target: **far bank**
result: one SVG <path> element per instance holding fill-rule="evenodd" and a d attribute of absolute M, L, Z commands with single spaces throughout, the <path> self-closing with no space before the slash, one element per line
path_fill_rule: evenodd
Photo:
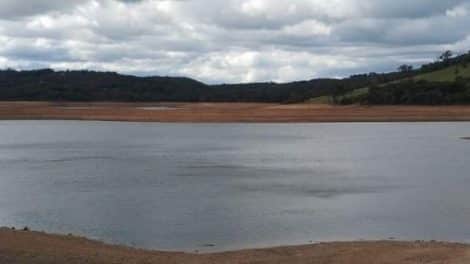
<path fill-rule="evenodd" d="M 59 102 L 0 102 L 0 120 L 82 120 L 115 121 L 156 122 L 233 123 L 237 122 L 281 123 L 338 122 L 407 122 L 470 121 L 470 106 L 362 106 L 358 105 L 344 106 L 335 106 L 324 104 L 284 104 L 246 103 L 143 103 L 85 102 L 81 103 Z"/>

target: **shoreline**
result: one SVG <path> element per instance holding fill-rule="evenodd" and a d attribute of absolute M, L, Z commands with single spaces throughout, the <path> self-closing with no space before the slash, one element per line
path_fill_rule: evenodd
<path fill-rule="evenodd" d="M 438 242 L 434 241 L 429 242 L 419 241 L 412 242 L 392 241 L 329 242 L 306 245 L 244 250 L 201 254 L 193 253 L 154 251 L 107 244 L 85 238 L 68 235 L 55 235 L 32 231 L 18 231 L 7 228 L 0 228 L 0 263 L 28 263 L 33 264 L 46 263 L 50 264 L 59 263 L 184 263 L 192 264 L 197 263 L 329 263 L 333 264 L 386 263 L 470 263 L 470 245 L 459 243 Z"/>
<path fill-rule="evenodd" d="M 317 104 L 292 104 L 288 105 L 260 103 L 124 103 L 102 102 L 0 102 L 0 120 L 67 120 L 100 121 L 158 122 L 165 123 L 330 123 L 353 122 L 439 122 L 470 121 L 470 106 L 457 105 L 453 106 L 362 106 L 358 105 L 346 106 L 337 106 Z"/>

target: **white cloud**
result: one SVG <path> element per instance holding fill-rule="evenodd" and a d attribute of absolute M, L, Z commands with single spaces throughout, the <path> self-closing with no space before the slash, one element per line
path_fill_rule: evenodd
<path fill-rule="evenodd" d="M 326 35 L 330 35 L 332 28 L 324 23 L 314 20 L 306 20 L 299 23 L 291 26 L 287 26 L 283 28 L 283 32 L 290 35 L 305 36 Z"/>
<path fill-rule="evenodd" d="M 23 68 L 44 67 L 107 70 L 144 75 L 185 75 L 208 82 L 288 81 L 318 77 L 339 76 L 374 70 L 380 71 L 391 70 L 401 63 L 420 63 L 435 57 L 442 49 L 453 48 L 464 51 L 469 49 L 469 5 L 467 0 L 442 0 L 438 1 L 420 0 L 328 0 L 229 0 L 225 1 L 209 0 L 142 0 L 138 1 L 96 0 L 74 0 L 64 1 L 48 0 L 22 1 L 0 0 L 0 67 L 16 67 Z"/>
<path fill-rule="evenodd" d="M 453 8 L 446 11 L 446 15 L 450 17 L 464 17 L 470 15 L 469 12 L 470 4 L 463 4 L 465 5 L 461 5 L 453 7 Z"/>

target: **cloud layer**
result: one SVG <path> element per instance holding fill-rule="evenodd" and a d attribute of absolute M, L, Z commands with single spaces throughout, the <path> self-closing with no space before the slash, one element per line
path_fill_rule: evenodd
<path fill-rule="evenodd" d="M 50 67 L 57 69 L 91 69 L 143 75 L 184 75 L 211 83 L 267 81 L 287 81 L 320 77 L 338 77 L 360 72 L 393 70 L 400 63 L 412 63 L 417 64 L 429 61 L 445 48 L 463 52 L 470 49 L 470 0 L 308 0 L 179 0 L 168 1 L 160 0 L 44 0 L 26 1 L 0 0 L 0 68 L 9 67 L 23 69 Z"/>

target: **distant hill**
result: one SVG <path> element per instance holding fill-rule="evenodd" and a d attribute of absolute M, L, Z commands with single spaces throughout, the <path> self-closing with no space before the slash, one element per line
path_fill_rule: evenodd
<path fill-rule="evenodd" d="M 470 104 L 470 53 L 452 58 L 424 65 L 419 69 L 408 71 L 408 76 L 403 78 L 379 84 L 378 83 L 351 90 L 345 90 L 322 96 L 309 99 L 308 102 L 313 103 L 356 104 L 424 104 L 428 105 L 451 104 Z"/>
<path fill-rule="evenodd" d="M 461 85 L 464 79 L 470 77 L 470 71 L 466 64 L 470 61 L 470 53 L 423 66 L 419 69 L 413 71 L 410 66 L 404 65 L 400 71 L 387 73 L 371 73 L 355 75 L 342 79 L 315 79 L 307 81 L 284 83 L 259 83 L 208 85 L 192 79 L 181 77 L 139 77 L 108 72 L 82 71 L 55 71 L 48 69 L 26 71 L 6 70 L 0 70 L 0 100 L 5 101 L 118 101 L 143 102 L 173 101 L 186 102 L 264 102 L 291 103 L 306 102 L 347 104 L 352 103 L 373 103 L 370 97 L 371 91 L 384 91 L 393 86 L 407 82 L 407 87 L 418 86 L 424 88 L 431 83 L 440 82 L 440 87 L 446 87 L 456 84 Z M 432 91 L 437 88 L 432 84 Z M 409 100 L 410 104 L 417 100 Z"/>
<path fill-rule="evenodd" d="M 4 70 L 0 71 L 0 100 L 11 101 L 25 100 L 30 101 L 127 101 L 138 102 L 161 101 L 208 102 L 276 102 L 280 103 L 303 102 L 310 98 L 330 94 L 338 88 L 352 90 L 374 83 L 383 83 L 399 78 L 400 74 L 393 73 L 389 74 L 372 74 L 358 75 L 343 79 L 316 79 L 308 81 L 285 83 L 257 83 L 222 85 L 208 85 L 188 78 L 176 77 L 139 77 L 119 74 L 111 72 L 77 71 L 55 71 L 48 69 L 27 71 Z"/>
<path fill-rule="evenodd" d="M 184 100 L 194 101 L 199 99 L 198 95 L 208 88 L 205 84 L 188 78 L 164 77 L 140 77 L 130 76 L 109 72 L 77 71 L 62 71 L 58 72 L 48 69 L 43 70 L 23 71 L 18 71 L 10 70 L 0 71 L 0 100 L 53 100 L 76 101 L 154 101 L 169 100 L 173 101 Z"/>

